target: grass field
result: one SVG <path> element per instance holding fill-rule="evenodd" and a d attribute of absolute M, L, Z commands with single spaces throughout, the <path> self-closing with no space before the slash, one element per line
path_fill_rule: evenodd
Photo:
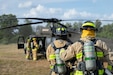
<path fill-rule="evenodd" d="M 0 75 L 49 75 L 50 70 L 49 68 L 49 64 L 46 59 L 40 59 L 36 61 L 28 60 L 25 59 L 25 55 L 23 50 L 22 49 L 18 50 L 17 47 L 17 45 L 15 44 L 11 44 L 9 45 L 0 45 Z M 109 47 L 113 50 L 113 40 L 107 39 L 101 39 L 106 42 Z"/>
<path fill-rule="evenodd" d="M 25 59 L 25 55 L 23 50 L 22 49 L 18 50 L 17 47 L 17 45 L 15 44 L 11 44 L 9 45 L 0 45 L 0 75 L 49 75 L 50 70 L 49 69 L 49 64 L 46 59 L 40 59 L 36 61 L 28 60 Z"/>

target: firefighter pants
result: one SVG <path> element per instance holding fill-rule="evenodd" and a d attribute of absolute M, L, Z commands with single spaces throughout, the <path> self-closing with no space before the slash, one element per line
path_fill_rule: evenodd
<path fill-rule="evenodd" d="M 30 50 L 27 50 L 26 53 L 26 59 L 30 59 Z"/>
<path fill-rule="evenodd" d="M 32 49 L 33 59 L 34 61 L 37 60 L 37 49 Z"/>

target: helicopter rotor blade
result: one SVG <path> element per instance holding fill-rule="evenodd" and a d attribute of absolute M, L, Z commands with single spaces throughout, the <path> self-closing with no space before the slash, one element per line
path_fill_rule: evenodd
<path fill-rule="evenodd" d="M 61 21 L 63 21 L 56 18 L 47 18 L 49 19 L 43 18 L 16 18 L 19 19 L 31 19 L 38 20 L 42 20 L 44 22 L 52 22 L 56 23 Z"/>
<path fill-rule="evenodd" d="M 49 19 L 41 18 L 16 18 L 19 19 L 29 19 L 40 20 L 47 20 Z"/>
<path fill-rule="evenodd" d="M 11 28 L 23 26 L 34 24 L 44 23 L 42 22 L 33 22 L 35 23 L 30 23 L 22 24 L 18 24 L 13 26 L 3 27 L 5 28 L 0 28 L 0 30 Z"/>

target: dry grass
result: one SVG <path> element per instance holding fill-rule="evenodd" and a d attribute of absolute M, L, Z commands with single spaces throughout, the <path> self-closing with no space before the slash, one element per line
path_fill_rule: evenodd
<path fill-rule="evenodd" d="M 18 50 L 16 44 L 12 44 L 8 45 L 0 45 L 0 75 L 49 75 L 49 65 L 46 59 L 40 59 L 36 61 L 28 60 L 25 59 L 25 55 L 23 50 L 21 49 L 22 50 Z"/>

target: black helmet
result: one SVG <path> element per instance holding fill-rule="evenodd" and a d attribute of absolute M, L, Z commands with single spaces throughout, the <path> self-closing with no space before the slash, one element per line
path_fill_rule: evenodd
<path fill-rule="evenodd" d="M 59 36 L 63 36 L 67 35 L 67 31 L 66 28 L 62 27 L 58 27 L 60 28 L 56 28 L 56 30 L 54 34 L 54 35 Z"/>

